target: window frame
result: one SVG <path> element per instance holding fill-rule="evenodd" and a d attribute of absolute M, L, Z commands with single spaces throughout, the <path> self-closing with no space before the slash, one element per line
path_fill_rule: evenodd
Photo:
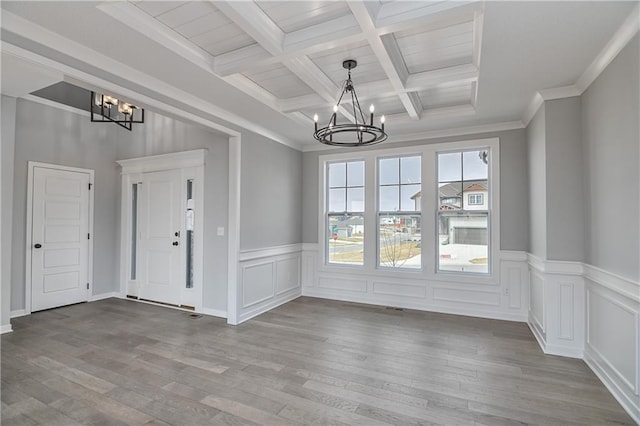
<path fill-rule="evenodd" d="M 338 153 L 322 154 L 318 155 L 318 214 L 317 230 L 318 242 L 318 272 L 323 273 L 344 274 L 358 280 L 374 275 L 380 279 L 413 278 L 442 283 L 458 283 L 467 285 L 499 285 L 500 233 L 500 141 L 498 137 L 478 139 L 468 139 L 451 142 L 370 149 L 356 149 L 342 150 Z M 365 201 L 364 222 L 365 234 L 370 234 L 377 229 L 377 172 L 376 167 L 377 157 L 412 156 L 422 154 L 422 197 L 421 201 L 422 225 L 421 229 L 422 249 L 421 270 L 404 268 L 377 268 L 376 238 L 364 238 L 364 265 L 358 266 L 326 263 L 326 243 L 324 239 L 326 207 L 325 175 L 327 162 L 365 160 Z M 490 265 L 488 274 L 458 272 L 436 271 L 437 263 L 437 214 L 433 204 L 437 197 L 437 152 L 457 152 L 463 150 L 476 150 L 490 148 L 490 155 L 488 177 L 491 187 L 486 203 L 492 214 L 489 219 Z"/>
<path fill-rule="evenodd" d="M 484 203 L 484 194 L 468 194 L 468 199 L 467 201 L 468 205 L 472 205 L 476 206 L 485 204 Z M 474 200 L 479 200 L 479 202 L 475 202 L 477 201 L 472 202 L 472 196 Z"/>
<path fill-rule="evenodd" d="M 325 162 L 325 175 L 324 219 L 324 225 L 325 232 L 323 241 L 325 241 L 324 250 L 324 264 L 333 267 L 363 268 L 365 265 L 366 246 L 364 242 L 366 239 L 366 232 L 364 233 L 363 244 L 363 260 L 362 264 L 353 264 L 334 262 L 330 262 L 328 238 L 328 232 L 331 216 L 340 216 L 351 215 L 364 217 L 364 211 L 351 211 L 347 210 L 348 188 L 363 188 L 365 206 L 367 201 L 366 192 L 366 161 L 356 158 L 353 159 L 335 160 Z M 329 168 L 331 164 L 345 163 L 345 187 L 331 187 L 329 183 Z M 363 182 L 362 186 L 358 186 L 348 187 L 348 162 L 363 162 Z M 333 212 L 329 210 L 330 189 L 344 188 L 345 192 L 345 210 L 341 212 Z"/>
<path fill-rule="evenodd" d="M 423 187 L 422 178 L 422 171 L 424 162 L 423 155 L 421 154 L 391 155 L 381 155 L 375 156 L 376 184 L 375 190 L 376 194 L 376 232 L 376 268 L 395 271 L 401 270 L 410 271 L 421 271 L 423 268 L 422 254 L 419 268 L 413 268 L 401 266 L 390 266 L 381 264 L 380 223 L 383 216 L 393 215 L 396 216 L 419 216 L 421 229 L 423 225 L 422 206 L 422 195 L 421 200 L 420 210 L 402 210 L 402 187 L 416 184 L 402 184 L 402 158 L 420 157 L 420 193 Z M 380 161 L 388 159 L 398 159 L 398 184 L 380 184 Z M 398 204 L 399 210 L 395 211 L 380 210 L 380 191 L 383 186 L 385 187 L 396 186 L 398 189 Z"/>

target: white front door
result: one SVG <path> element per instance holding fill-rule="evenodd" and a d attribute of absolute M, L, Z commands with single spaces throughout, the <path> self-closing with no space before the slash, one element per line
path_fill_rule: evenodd
<path fill-rule="evenodd" d="M 181 304 L 181 293 L 185 278 L 184 269 L 182 263 L 181 231 L 182 227 L 181 206 L 181 175 L 179 170 L 170 170 L 157 172 L 143 173 L 141 192 L 139 217 L 140 235 L 140 262 L 142 273 L 139 291 L 139 298 L 159 302 L 177 305 Z"/>
<path fill-rule="evenodd" d="M 31 310 L 36 311 L 80 302 L 88 300 L 89 210 L 89 193 L 90 173 L 86 173 L 40 167 L 34 167 L 33 172 L 31 252 Z"/>

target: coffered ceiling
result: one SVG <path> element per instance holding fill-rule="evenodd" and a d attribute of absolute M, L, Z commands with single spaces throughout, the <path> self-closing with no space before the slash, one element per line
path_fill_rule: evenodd
<path fill-rule="evenodd" d="M 413 2 L 275 1 L 159 2 L 132 1 L 128 5 L 102 6 L 114 17 L 138 29 L 140 21 L 152 20 L 166 27 L 165 34 L 181 40 L 211 55 L 214 73 L 232 85 L 279 112 L 303 124 L 309 124 L 314 114 L 318 113 L 321 121 L 328 119 L 347 75 L 341 64 L 346 59 L 356 59 L 359 65 L 352 73 L 361 102 L 375 105 L 378 114 L 384 114 L 390 126 L 413 120 L 418 121 L 429 113 L 473 114 L 478 84 L 483 16 L 481 2 Z M 350 120 L 352 116 L 348 105 L 340 109 L 344 120 Z"/>
<path fill-rule="evenodd" d="M 377 114 L 385 114 L 391 141 L 433 135 L 442 130 L 457 128 L 522 127 L 525 113 L 536 91 L 574 85 L 632 13 L 635 2 L 505 2 L 457 1 L 147 1 L 133 0 L 100 2 L 3 2 L 3 56 L 9 42 L 94 73 L 105 73 L 104 78 L 164 102 L 213 114 L 225 123 L 247 128 L 292 145 L 305 147 L 315 144 L 311 136 L 313 114 L 327 120 L 347 74 L 341 63 L 347 58 L 359 61 L 351 76 L 364 109 L 374 103 Z M 341 109 L 339 120 L 350 120 L 349 105 Z"/>

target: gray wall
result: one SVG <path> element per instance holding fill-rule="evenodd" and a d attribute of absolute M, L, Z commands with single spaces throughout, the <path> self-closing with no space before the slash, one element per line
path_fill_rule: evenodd
<path fill-rule="evenodd" d="M 393 147 L 410 146 L 496 137 L 500 137 L 500 189 L 501 193 L 500 206 L 501 234 L 500 249 L 505 250 L 516 250 L 527 251 L 529 246 L 528 235 L 529 199 L 528 195 L 527 154 L 526 134 L 524 129 L 499 132 L 478 134 L 399 143 L 387 144 L 386 147 Z M 346 148 L 338 150 L 305 152 L 303 156 L 303 243 L 318 243 L 318 177 L 319 155 L 338 152 L 347 152 Z M 379 146 L 372 149 L 380 149 Z"/>
<path fill-rule="evenodd" d="M 610 272 L 638 281 L 640 277 L 640 224 L 639 190 L 640 184 L 639 165 L 640 161 L 639 100 L 640 94 L 639 79 L 640 47 L 638 34 L 633 39 L 584 93 L 581 100 L 586 204 L 586 262 Z"/>
<path fill-rule="evenodd" d="M 302 210 L 305 217 L 302 205 L 302 153 L 253 133 L 243 133 L 241 153 L 241 207 L 240 250 L 256 249 L 302 242 Z"/>
<path fill-rule="evenodd" d="M 547 259 L 552 260 L 584 261 L 584 202 L 583 165 L 580 123 L 580 97 L 573 97 L 545 102 L 546 128 L 546 189 Z"/>
<path fill-rule="evenodd" d="M 528 179 L 529 197 L 529 222 L 528 227 L 530 244 L 528 250 L 530 253 L 546 260 L 547 250 L 546 197 L 546 160 L 545 147 L 546 143 L 545 118 L 545 105 L 542 105 L 529 124 L 526 130 L 527 140 Z"/>
<path fill-rule="evenodd" d="M 11 275 L 12 253 L 11 238 L 12 232 L 13 178 L 13 168 L 15 141 L 15 128 L 16 98 L 2 96 L 0 105 L 1 113 L 1 146 L 0 150 L 1 178 L 0 223 L 1 261 L 0 268 L 1 274 L 0 278 L 1 282 L 0 325 L 7 327 L 10 323 L 11 299 Z"/>
<path fill-rule="evenodd" d="M 91 169 L 95 170 L 94 254 L 94 294 L 116 291 L 119 286 L 119 270 L 120 169 L 115 160 L 199 148 L 209 148 L 205 170 L 205 207 L 206 211 L 204 251 L 205 307 L 226 310 L 227 273 L 227 238 L 215 236 L 216 226 L 226 226 L 228 207 L 228 138 L 193 125 L 183 123 L 146 111 L 145 124 L 137 127 L 131 132 L 107 123 L 92 123 L 85 117 L 29 101 L 19 100 L 17 105 L 16 128 L 13 217 L 12 310 L 21 309 L 25 307 L 25 226 L 27 183 L 27 160 Z"/>

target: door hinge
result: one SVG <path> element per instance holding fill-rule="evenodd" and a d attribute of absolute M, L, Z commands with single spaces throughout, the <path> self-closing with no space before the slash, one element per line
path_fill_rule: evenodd
<path fill-rule="evenodd" d="M 88 233 L 87 236 L 88 239 L 90 239 L 90 233 Z"/>
<path fill-rule="evenodd" d="M 91 190 L 93 185 L 94 184 L 90 183 L 88 185 L 88 189 Z"/>
<path fill-rule="evenodd" d="M 89 288 L 89 283 L 86 284 L 86 289 L 89 290 L 90 286 Z"/>

